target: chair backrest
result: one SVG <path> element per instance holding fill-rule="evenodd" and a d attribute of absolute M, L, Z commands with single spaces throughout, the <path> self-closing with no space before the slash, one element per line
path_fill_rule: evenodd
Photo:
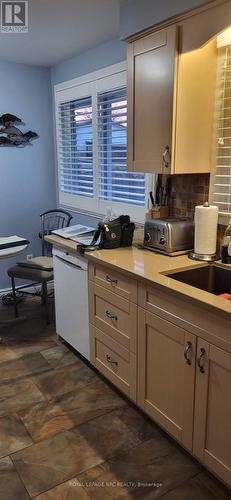
<path fill-rule="evenodd" d="M 52 231 L 56 229 L 61 229 L 69 226 L 71 221 L 72 217 L 67 211 L 60 209 L 50 210 L 45 212 L 40 215 L 41 223 L 41 230 L 39 235 L 42 240 L 42 255 L 51 255 L 51 248 L 52 248 L 50 244 L 44 240 L 44 236 L 51 234 Z"/>

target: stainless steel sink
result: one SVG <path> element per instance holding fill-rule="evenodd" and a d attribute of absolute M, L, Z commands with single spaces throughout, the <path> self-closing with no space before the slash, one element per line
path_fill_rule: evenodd
<path fill-rule="evenodd" d="M 217 295 L 224 293 L 231 293 L 231 269 L 226 269 L 218 266 L 214 264 L 203 267 L 190 269 L 190 270 L 179 271 L 175 273 L 168 273 L 168 277 L 172 278 L 183 283 L 190 285 L 197 288 L 211 293 Z"/>

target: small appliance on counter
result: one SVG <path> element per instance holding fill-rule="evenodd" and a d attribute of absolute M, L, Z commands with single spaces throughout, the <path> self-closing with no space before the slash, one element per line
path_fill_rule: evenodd
<path fill-rule="evenodd" d="M 210 205 L 207 201 L 204 205 L 199 205 L 195 207 L 195 228 L 194 247 L 194 251 L 190 253 L 189 258 L 196 260 L 210 262 L 214 261 L 218 259 L 216 252 L 217 238 L 218 212 L 218 207 L 214 205 Z"/>
<path fill-rule="evenodd" d="M 145 221 L 144 238 L 144 248 L 162 253 L 171 256 L 189 253 L 189 251 L 193 249 L 194 227 L 194 221 L 184 218 L 166 218 L 164 219 L 153 219 Z"/>

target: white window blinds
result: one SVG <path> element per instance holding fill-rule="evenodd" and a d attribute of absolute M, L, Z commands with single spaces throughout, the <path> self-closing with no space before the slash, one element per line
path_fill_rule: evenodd
<path fill-rule="evenodd" d="M 99 197 L 103 200 L 110 200 L 115 202 L 124 203 L 140 206 L 145 206 L 145 178 L 144 174 L 132 174 L 127 172 L 127 93 L 126 88 L 123 88 L 98 94 L 98 157 L 99 179 Z"/>
<path fill-rule="evenodd" d="M 220 213 L 226 215 L 231 213 L 231 46 L 218 48 L 218 67 L 217 90 L 215 116 L 216 136 L 216 145 L 215 164 L 211 186 L 212 188 L 210 198 L 213 204 L 217 205 Z"/>
<path fill-rule="evenodd" d="M 92 117 L 92 101 L 90 96 L 86 98 L 80 99 L 60 104 L 58 112 L 59 128 L 59 139 L 58 143 L 59 147 L 60 185 L 61 192 L 88 197 L 93 197 L 93 140 Z"/>
<path fill-rule="evenodd" d="M 143 222 L 147 204 L 147 194 L 151 187 L 152 177 L 143 173 L 128 173 L 127 168 L 127 103 L 126 80 L 126 63 L 120 63 L 94 73 L 56 86 L 55 91 L 57 135 L 57 151 L 59 190 L 59 204 L 65 207 L 70 207 L 86 213 L 102 216 L 111 208 L 116 215 L 129 214 L 134 220 Z"/>

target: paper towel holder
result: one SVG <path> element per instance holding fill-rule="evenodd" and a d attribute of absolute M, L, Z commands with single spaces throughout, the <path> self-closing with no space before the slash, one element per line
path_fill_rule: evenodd
<path fill-rule="evenodd" d="M 209 262 L 213 262 L 217 260 L 219 260 L 220 257 L 216 254 L 198 254 L 194 252 L 190 252 L 188 256 L 191 259 L 199 261 Z"/>
<path fill-rule="evenodd" d="M 220 258 L 217 253 L 213 254 L 199 254 L 193 251 L 189 253 L 188 257 L 191 259 L 199 261 L 209 262 L 213 262 L 220 259 L 218 258 Z M 208 207 L 210 206 L 209 202 L 205 202 L 203 205 L 204 207 Z"/>

